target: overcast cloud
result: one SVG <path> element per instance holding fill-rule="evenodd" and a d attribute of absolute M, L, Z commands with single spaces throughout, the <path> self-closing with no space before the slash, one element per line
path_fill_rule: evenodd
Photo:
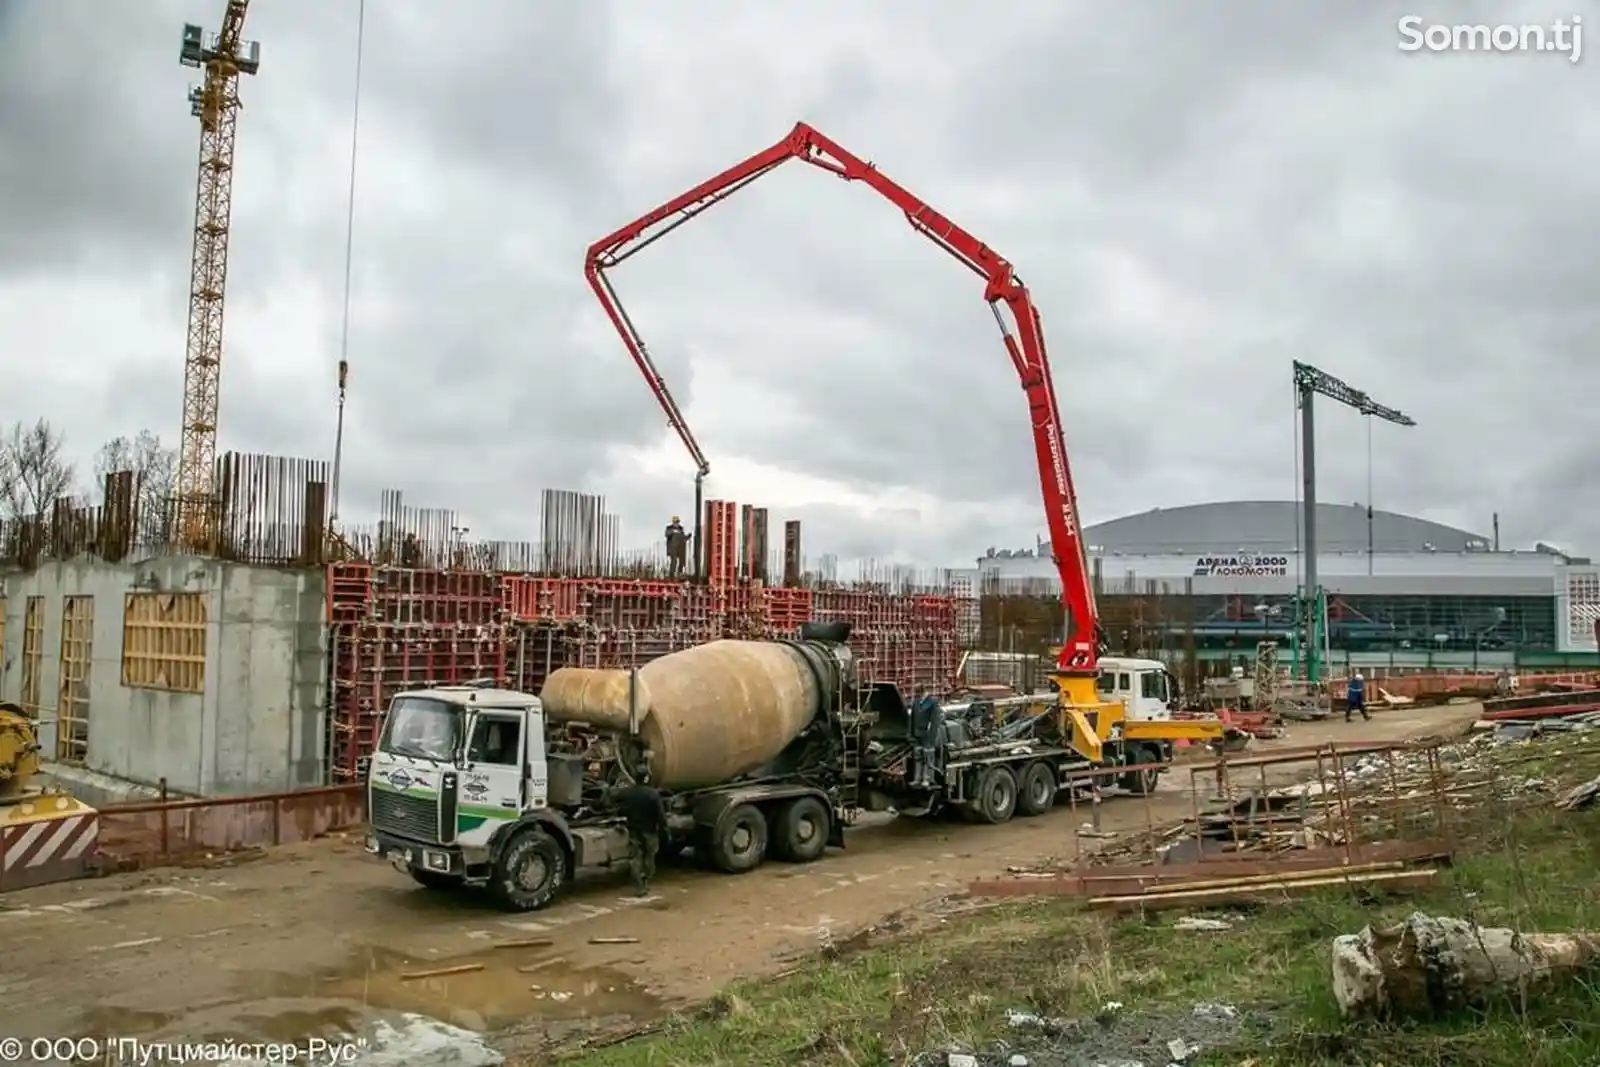
<path fill-rule="evenodd" d="M 582 279 L 586 245 L 808 120 L 900 181 L 1017 264 L 1045 318 L 1082 512 L 1089 522 L 1165 505 L 1294 495 L 1291 359 L 1309 361 L 1415 416 L 1417 429 L 1373 428 L 1375 504 L 1481 531 L 1498 510 L 1505 541 L 1600 552 L 1596 440 L 1600 133 L 1600 4 L 1238 0 L 1229 3 L 640 0 L 375 0 L 368 8 L 358 179 L 344 513 L 369 518 L 381 487 L 402 486 L 412 504 L 460 508 L 477 536 L 533 538 L 541 486 L 605 493 L 632 546 L 650 543 L 669 513 L 690 511 L 692 468 Z M 975 280 L 869 191 L 793 162 L 617 269 L 615 280 L 712 461 L 709 492 L 807 520 L 807 550 L 961 566 L 988 546 L 1030 546 L 1043 527 L 1026 407 Z M 217 28 L 223 0 L 0 0 L 0 419 L 50 417 L 84 463 L 101 440 L 144 428 L 177 440 L 197 134 L 176 52 L 185 20 Z M 246 33 L 262 42 L 262 71 L 242 87 L 221 425 L 222 448 L 310 456 L 331 453 L 341 326 L 356 0 L 257 0 Z M 1597 55 L 1402 54 L 1396 20 L 1544 22 L 1586 13 Z M 1367 428 L 1353 411 L 1319 408 L 1320 498 L 1344 504 L 1367 497 Z"/>

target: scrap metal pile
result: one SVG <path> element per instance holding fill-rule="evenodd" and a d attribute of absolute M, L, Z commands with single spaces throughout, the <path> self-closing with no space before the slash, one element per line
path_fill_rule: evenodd
<path fill-rule="evenodd" d="M 1504 697 L 1483 702 L 1484 712 L 1476 728 L 1494 731 L 1497 736 L 1509 740 L 1524 740 L 1546 735 L 1587 730 L 1600 726 L 1600 688 L 1572 686 L 1551 686 L 1550 691 L 1529 695 Z"/>
<path fill-rule="evenodd" d="M 1325 746 L 1258 757 L 1221 760 L 1191 769 L 1189 816 L 1160 825 L 1147 817 L 1144 828 L 1087 846 L 1077 840 L 1071 861 L 1033 870 L 1012 870 L 1007 878 L 973 882 L 970 888 L 978 896 L 1067 895 L 1088 897 L 1091 908 L 1142 910 L 1278 900 L 1293 893 L 1340 884 L 1387 892 L 1424 887 L 1449 863 L 1472 816 L 1491 807 L 1500 811 L 1534 802 L 1568 812 L 1600 802 L 1600 778 L 1565 789 L 1540 767 L 1554 761 L 1567 770 L 1600 762 L 1600 728 L 1583 719 L 1558 742 L 1530 745 L 1525 755 L 1500 751 L 1517 737 L 1484 731 L 1463 742 Z M 1082 831 L 1079 838 L 1106 836 Z"/>
<path fill-rule="evenodd" d="M 1142 830 L 1105 841 L 1091 852 L 1082 849 L 1066 869 L 1016 872 L 1013 878 L 972 883 L 979 895 L 1083 895 L 1093 907 L 1120 910 L 1194 906 L 1273 897 L 1332 884 L 1359 883 L 1382 891 L 1415 887 L 1431 881 L 1451 855 L 1449 807 L 1457 785 L 1438 744 L 1421 745 L 1324 746 L 1255 757 L 1226 759 L 1190 768 L 1190 815 L 1162 825 L 1149 820 Z"/>

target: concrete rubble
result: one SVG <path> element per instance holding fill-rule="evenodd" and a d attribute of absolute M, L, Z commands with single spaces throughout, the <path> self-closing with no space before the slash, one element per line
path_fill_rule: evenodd
<path fill-rule="evenodd" d="M 484 1035 L 447 1024 L 427 1016 L 405 1013 L 391 1020 L 377 1019 L 363 1033 L 339 1035 L 351 1048 L 338 1050 L 337 1061 L 340 1067 L 499 1067 L 506 1057 L 485 1043 Z M 235 1059 L 221 1062 L 218 1067 L 276 1067 L 282 1059 Z M 340 1038 L 329 1038 L 330 1043 L 337 1045 Z"/>
<path fill-rule="evenodd" d="M 1333 991 L 1342 1014 L 1348 1018 L 1432 1017 L 1467 1006 L 1482 1006 L 1498 997 L 1571 977 L 1600 961 L 1600 933 L 1523 933 L 1506 928 L 1483 927 L 1459 918 L 1429 916 L 1418 911 L 1396 926 L 1383 928 L 1365 927 L 1360 933 L 1335 937 L 1331 952 Z"/>
<path fill-rule="evenodd" d="M 1206 1050 L 1225 1046 L 1234 1040 L 1249 1020 L 1233 1005 L 1196 1003 L 1191 1010 L 1132 1011 L 1119 1002 L 1110 1002 L 1092 1017 L 1081 1019 L 1052 1018 L 1025 1011 L 1012 1011 L 1008 1017 L 1013 1038 L 986 1050 L 932 1049 L 907 1059 L 901 1067 L 1167 1067 L 1198 1063 Z"/>

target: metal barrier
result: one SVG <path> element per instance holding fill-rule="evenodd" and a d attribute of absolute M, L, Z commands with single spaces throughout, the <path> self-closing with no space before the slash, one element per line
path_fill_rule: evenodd
<path fill-rule="evenodd" d="M 114 805 L 100 808 L 99 865 L 101 873 L 179 862 L 200 853 L 224 852 L 291 844 L 362 823 L 365 817 L 365 785 L 353 784 L 273 794 Z"/>
<path fill-rule="evenodd" d="M 1072 820 L 1089 815 L 1047 870 L 1014 872 L 1018 876 L 973 881 L 968 888 L 980 897 L 1138 893 L 1151 885 L 1233 879 L 1257 880 L 1338 867 L 1353 870 L 1427 862 L 1447 862 L 1456 847 L 1451 805 L 1469 792 L 1486 795 L 1482 783 L 1470 782 L 1442 766 L 1440 741 L 1385 743 L 1338 742 L 1280 749 L 1263 755 L 1229 756 L 1171 769 L 1187 771 L 1188 814 L 1180 815 L 1165 803 L 1158 819 L 1157 800 L 1179 800 L 1183 793 L 1142 794 L 1143 820 L 1119 816 L 1116 833 L 1101 831 L 1100 787 L 1131 771 L 1164 766 L 1089 768 L 1073 771 L 1056 806 L 1070 808 Z"/>

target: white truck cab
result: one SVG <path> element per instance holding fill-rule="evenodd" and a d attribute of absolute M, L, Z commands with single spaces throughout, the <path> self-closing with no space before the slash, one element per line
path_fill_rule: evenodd
<path fill-rule="evenodd" d="M 399 693 L 390 704 L 368 770 L 368 852 L 386 858 L 426 887 L 439 888 L 486 884 L 520 911 L 544 905 L 570 878 L 577 862 L 606 860 L 598 853 L 626 852 L 626 834 L 606 827 L 581 834 L 568 825 L 565 813 L 582 805 L 582 762 L 551 758 L 547 751 L 544 713 L 538 697 L 527 693 L 469 686 L 450 686 Z"/>
<path fill-rule="evenodd" d="M 1164 663 L 1151 659 L 1116 657 L 1101 657 L 1098 663 L 1099 673 L 1097 685 L 1098 696 L 1105 702 L 1122 702 L 1125 706 L 1127 719 L 1133 721 L 1171 721 L 1179 699 L 1179 690 L 1175 679 Z"/>

